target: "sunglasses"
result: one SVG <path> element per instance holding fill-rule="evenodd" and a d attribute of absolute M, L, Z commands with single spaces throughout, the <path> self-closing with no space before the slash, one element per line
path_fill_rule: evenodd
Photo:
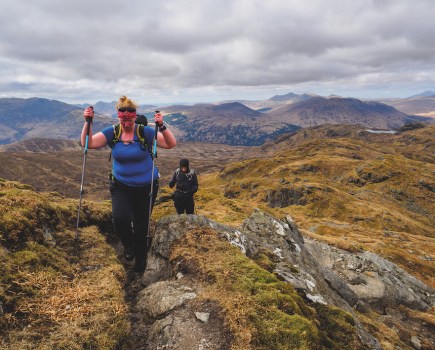
<path fill-rule="evenodd" d="M 135 119 L 120 119 L 120 122 L 123 123 L 131 123 L 135 122 Z"/>
<path fill-rule="evenodd" d="M 122 107 L 117 110 L 120 112 L 136 112 L 136 109 L 135 108 L 127 107 Z"/>

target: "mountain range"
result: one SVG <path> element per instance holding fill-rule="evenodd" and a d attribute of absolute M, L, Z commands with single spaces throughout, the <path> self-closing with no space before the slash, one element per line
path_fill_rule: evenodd
<path fill-rule="evenodd" d="M 288 132 L 293 132 L 302 127 L 326 124 L 347 124 L 362 125 L 368 128 L 387 129 L 397 129 L 406 123 L 415 121 L 432 122 L 431 114 L 435 109 L 435 97 L 421 97 L 390 102 L 408 113 L 406 113 L 382 102 L 364 101 L 352 98 L 331 97 L 327 98 L 313 95 L 289 93 L 285 95 L 278 95 L 264 101 L 235 101 L 216 104 L 174 105 L 160 108 L 165 115 L 165 119 L 179 140 L 249 146 L 262 144 Z M 83 126 L 82 113 L 84 105 L 80 106 L 72 105 L 57 101 L 38 98 L 23 99 L 15 98 L 2 98 L 0 102 L 0 144 L 8 144 L 19 140 L 40 137 L 68 139 L 78 139 Z M 95 106 L 94 130 L 99 130 L 114 123 L 115 102 L 97 102 Z M 144 105 L 138 111 L 151 117 L 155 105 Z M 424 111 L 425 115 L 414 115 L 415 110 Z"/>
<path fill-rule="evenodd" d="M 44 137 L 66 139 L 79 139 L 84 122 L 83 117 L 83 110 L 76 106 L 53 100 L 37 98 L 24 99 L 14 98 L 4 98 L 0 100 L 0 144 L 7 144 L 15 141 L 37 137 Z M 100 114 L 96 114 L 93 125 L 97 130 L 113 123 L 113 118 L 108 117 Z"/>
<path fill-rule="evenodd" d="M 110 116 L 115 118 L 117 117 L 116 108 L 117 101 L 106 102 L 102 101 L 98 101 L 98 102 L 92 105 L 94 109 L 95 112 L 103 115 Z M 156 105 L 140 105 L 138 109 L 138 113 L 142 114 L 145 113 L 153 112 L 157 107 Z M 84 103 L 86 104 L 82 104 L 74 105 L 82 109 L 83 109 L 91 105 L 90 103 Z"/>

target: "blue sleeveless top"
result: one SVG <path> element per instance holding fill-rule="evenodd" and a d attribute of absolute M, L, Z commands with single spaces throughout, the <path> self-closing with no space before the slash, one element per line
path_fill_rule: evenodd
<path fill-rule="evenodd" d="M 119 140 L 115 145 L 112 151 L 112 156 L 113 160 L 112 165 L 112 172 L 114 177 L 119 181 L 129 186 L 136 187 L 140 187 L 151 183 L 153 161 L 148 151 L 148 150 L 142 148 L 136 132 L 137 125 L 135 124 L 134 136 L 133 141 L 126 144 Z M 150 127 L 146 126 L 144 129 L 144 136 L 147 140 L 149 147 L 152 147 L 154 141 L 155 131 Z M 102 130 L 102 132 L 105 136 L 109 145 L 114 137 L 114 127 L 110 126 Z M 154 175 L 153 180 L 156 180 L 160 176 L 157 167 L 154 167 Z"/>

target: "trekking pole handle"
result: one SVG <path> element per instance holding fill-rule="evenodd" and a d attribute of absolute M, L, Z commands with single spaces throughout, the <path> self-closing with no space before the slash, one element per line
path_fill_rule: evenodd
<path fill-rule="evenodd" d="M 87 118 L 86 120 L 87 126 L 87 130 L 86 134 L 85 145 L 84 154 L 86 154 L 88 150 L 88 143 L 90 131 L 90 125 L 92 122 L 92 118 Z M 91 108 L 93 111 L 93 106 L 88 107 Z"/>
<path fill-rule="evenodd" d="M 153 149 L 153 153 L 155 158 L 157 158 L 157 138 L 159 126 L 156 122 L 155 125 L 155 135 Z M 155 113 L 158 114 L 161 112 L 158 110 L 156 110 Z"/>

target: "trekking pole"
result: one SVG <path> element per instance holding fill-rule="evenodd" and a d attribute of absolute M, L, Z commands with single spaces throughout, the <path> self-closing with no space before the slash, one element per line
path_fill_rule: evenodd
<path fill-rule="evenodd" d="M 90 125 L 92 121 L 92 118 L 87 118 L 86 120 L 87 126 L 85 144 L 84 151 L 84 155 L 82 171 L 81 183 L 80 192 L 79 204 L 77 218 L 75 237 L 76 242 L 77 241 L 79 237 L 79 233 L 78 228 L 79 230 L 80 213 L 81 211 L 82 199 L 84 192 L 83 188 L 84 180 L 86 165 L 86 159 L 88 148 L 88 144 L 90 129 Z M 93 109 L 92 105 L 89 107 Z"/>
<path fill-rule="evenodd" d="M 155 162 L 155 158 L 157 158 L 157 141 L 158 129 L 159 127 L 157 123 L 155 123 L 155 131 L 152 154 L 152 162 L 153 160 L 151 179 L 150 199 L 149 206 L 149 212 L 147 228 L 146 238 L 147 248 L 150 244 L 150 234 L 149 230 L 151 218 L 152 210 L 153 193 Z M 160 111 L 155 111 L 155 113 L 160 113 Z"/>

